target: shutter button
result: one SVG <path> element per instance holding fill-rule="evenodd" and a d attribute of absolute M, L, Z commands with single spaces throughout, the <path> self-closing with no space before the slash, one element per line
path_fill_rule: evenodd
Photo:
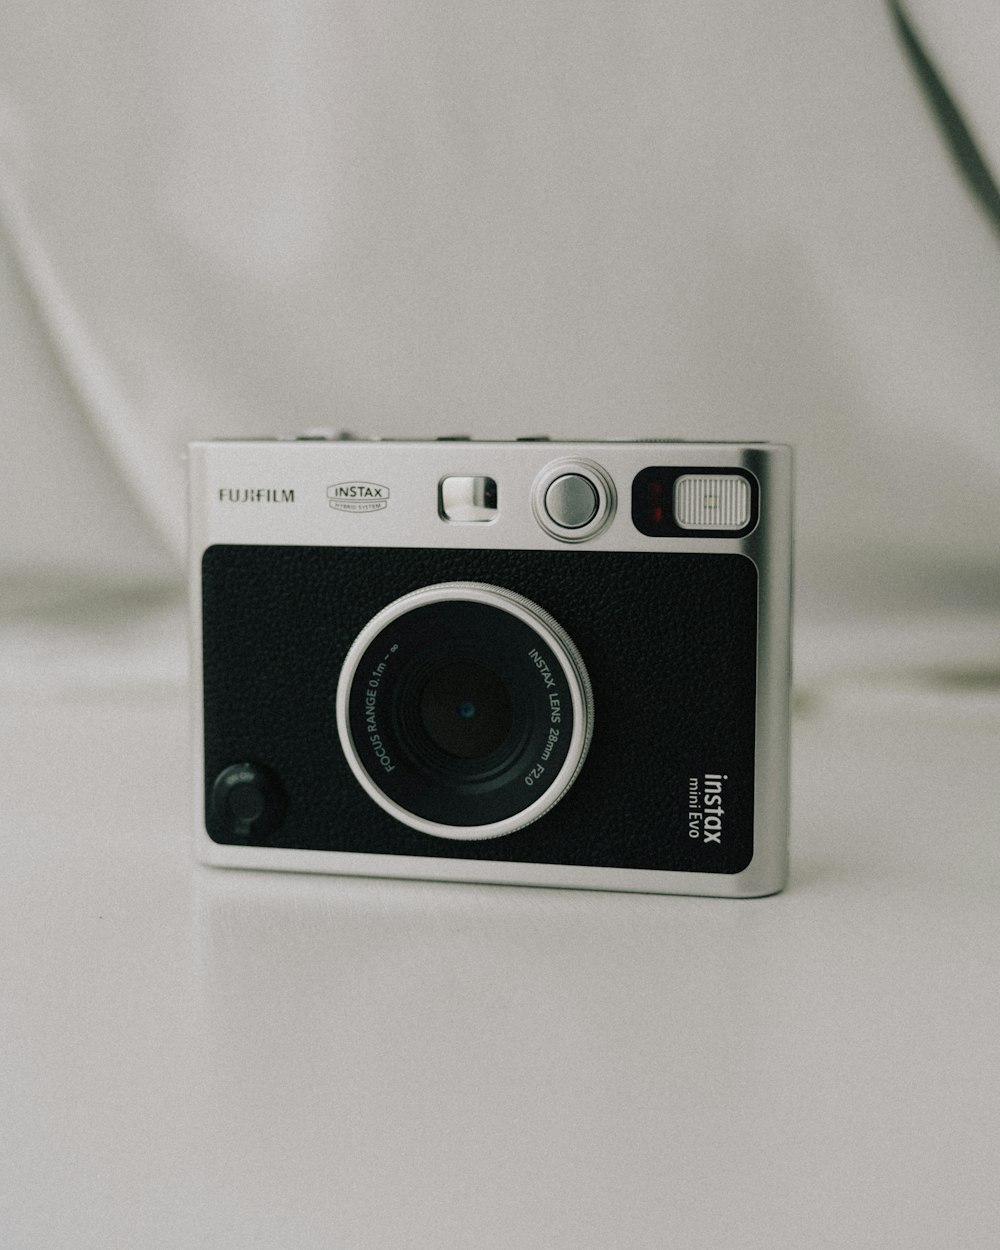
<path fill-rule="evenodd" d="M 559 477 L 548 486 L 544 498 L 545 512 L 556 525 L 569 529 L 577 529 L 587 525 L 595 516 L 598 506 L 598 495 L 592 483 L 586 478 L 578 474 L 568 473 Z"/>
<path fill-rule="evenodd" d="M 532 488 L 532 510 L 536 521 L 549 535 L 564 543 L 581 543 L 593 539 L 611 523 L 616 510 L 616 492 L 612 478 L 601 466 L 589 460 L 567 458 L 548 463 L 535 478 Z"/>

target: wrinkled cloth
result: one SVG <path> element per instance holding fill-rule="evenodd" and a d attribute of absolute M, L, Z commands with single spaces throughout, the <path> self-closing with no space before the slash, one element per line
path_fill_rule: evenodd
<path fill-rule="evenodd" d="M 183 447 L 190 438 L 344 427 L 363 434 L 768 439 L 792 442 L 798 450 L 798 606 L 821 617 L 856 610 L 994 606 L 999 533 L 1000 241 L 963 183 L 903 50 L 890 9 L 858 1 L 715 8 L 690 1 L 499 6 L 407 3 L 111 5 L 54 9 L 20 0 L 5 7 L 0 47 L 0 296 L 5 362 L 0 375 L 0 425 L 9 457 L 0 502 L 0 574 L 120 585 L 181 584 L 184 541 Z M 999 159 L 991 6 L 918 1 L 906 10 L 990 161 Z"/>

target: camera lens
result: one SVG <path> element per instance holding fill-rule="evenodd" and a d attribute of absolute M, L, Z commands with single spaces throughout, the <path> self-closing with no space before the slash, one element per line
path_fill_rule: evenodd
<path fill-rule="evenodd" d="M 448 754 L 464 760 L 478 760 L 490 755 L 502 745 L 510 731 L 513 717 L 510 694 L 502 678 L 491 668 L 471 660 L 441 665 L 428 676 L 421 693 L 419 707 L 424 728 L 431 742 Z"/>
<path fill-rule="evenodd" d="M 500 836 L 538 819 L 570 787 L 585 757 L 593 724 L 590 686 L 582 659 L 566 633 L 541 607 L 506 589 L 474 583 L 450 583 L 426 587 L 388 605 L 364 627 L 349 650 L 342 669 L 337 694 L 338 729 L 345 756 L 356 778 L 376 803 L 408 826 L 444 838 L 478 839 Z"/>

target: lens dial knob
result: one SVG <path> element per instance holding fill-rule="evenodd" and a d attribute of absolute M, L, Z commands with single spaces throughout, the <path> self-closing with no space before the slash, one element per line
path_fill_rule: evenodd
<path fill-rule="evenodd" d="M 213 783 L 210 800 L 214 822 L 228 834 L 240 838 L 272 832 L 279 827 L 284 818 L 286 807 L 285 791 L 272 772 L 262 766 L 248 762 L 241 762 L 229 766 L 220 772 Z"/>

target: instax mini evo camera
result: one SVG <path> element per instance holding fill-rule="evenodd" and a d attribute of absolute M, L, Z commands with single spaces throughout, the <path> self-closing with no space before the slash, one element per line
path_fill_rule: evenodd
<path fill-rule="evenodd" d="M 709 895 L 756 896 L 779 891 L 787 880 L 792 464 L 789 447 L 760 443 L 373 440 L 309 436 L 290 439 L 199 442 L 189 447 L 197 856 L 220 866 Z"/>

